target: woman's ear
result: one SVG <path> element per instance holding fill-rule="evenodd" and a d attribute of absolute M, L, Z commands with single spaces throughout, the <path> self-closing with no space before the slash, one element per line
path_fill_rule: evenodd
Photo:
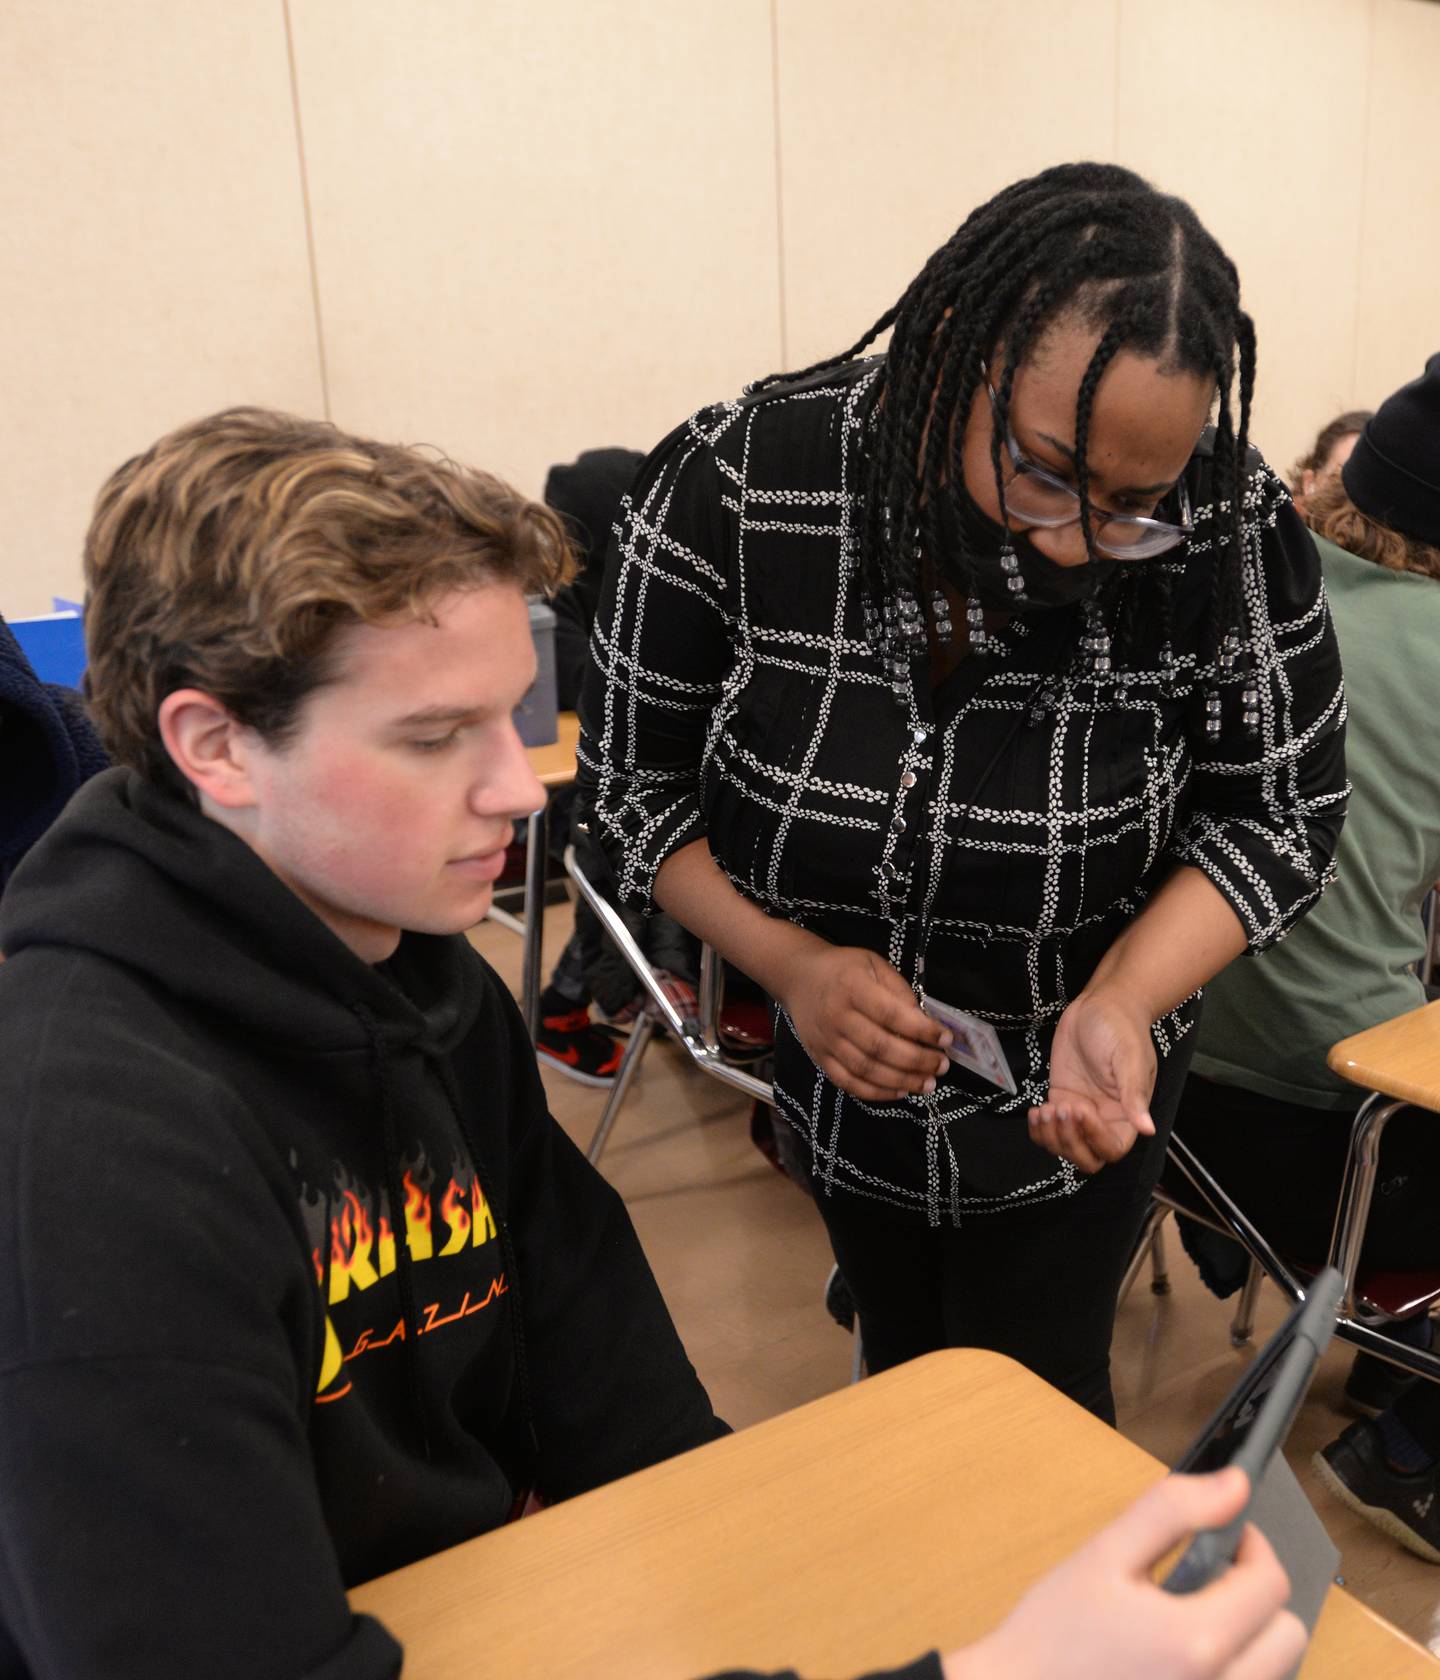
<path fill-rule="evenodd" d="M 224 809 L 237 810 L 253 805 L 255 798 L 244 740 L 250 735 L 217 700 L 196 688 L 174 690 L 161 703 L 157 721 L 164 746 L 179 771 L 203 795 Z"/>

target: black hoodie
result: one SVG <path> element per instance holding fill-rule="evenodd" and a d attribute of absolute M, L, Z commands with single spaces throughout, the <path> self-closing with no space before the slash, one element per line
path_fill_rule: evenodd
<path fill-rule="evenodd" d="M 378 1624 L 350 1615 L 343 1588 L 501 1524 L 531 1487 L 554 1502 L 688 1448 L 723 1432 L 677 1338 L 622 1204 L 550 1118 L 523 1025 L 504 988 L 463 938 L 409 935 L 378 969 L 359 960 L 236 836 L 128 772 L 113 770 L 90 781 L 15 873 L 0 916 L 0 1317 L 0 1675 L 369 1679 L 398 1671 L 399 1649 Z"/>

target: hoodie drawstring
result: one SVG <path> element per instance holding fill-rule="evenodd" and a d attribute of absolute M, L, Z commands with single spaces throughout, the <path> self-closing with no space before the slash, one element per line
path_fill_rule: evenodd
<path fill-rule="evenodd" d="M 423 1388 L 420 1377 L 418 1347 L 418 1323 L 404 1194 L 398 1169 L 399 1146 L 383 1044 L 375 1017 L 362 1004 L 352 1006 L 366 1033 L 374 1079 L 377 1088 L 381 1126 L 381 1165 L 395 1246 L 397 1282 L 401 1301 L 405 1363 L 424 1454 L 428 1462 L 433 1459 Z"/>
<path fill-rule="evenodd" d="M 519 1267 L 505 1213 L 494 1197 L 487 1168 L 466 1120 L 452 1069 L 442 1061 L 437 1063 L 440 1079 L 481 1189 L 495 1222 L 505 1263 L 507 1292 L 511 1297 L 509 1313 L 521 1406 L 530 1442 L 537 1466 L 539 1462 L 539 1444 L 534 1417 L 525 1344 Z"/>

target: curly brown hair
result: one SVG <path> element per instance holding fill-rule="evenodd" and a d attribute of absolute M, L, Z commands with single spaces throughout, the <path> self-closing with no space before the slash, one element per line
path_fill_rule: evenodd
<path fill-rule="evenodd" d="M 273 745 L 282 745 L 297 725 L 302 701 L 334 676 L 331 653 L 336 631 L 346 625 L 425 617 L 440 596 L 495 580 L 547 593 L 569 578 L 573 565 L 567 535 L 558 516 L 491 476 L 429 452 L 354 437 L 328 424 L 248 406 L 230 409 L 181 427 L 118 469 L 102 488 L 85 542 L 87 672 L 84 691 L 102 737 L 115 760 L 189 795 L 160 738 L 157 716 L 163 698 L 180 688 L 200 688 Z"/>
<path fill-rule="evenodd" d="M 1352 502 L 1339 474 L 1323 479 L 1302 510 L 1302 516 L 1313 531 L 1355 555 L 1395 571 L 1406 571 L 1440 580 L 1440 550 L 1375 521 Z"/>
<path fill-rule="evenodd" d="M 1347 436 L 1358 435 L 1373 416 L 1372 410 L 1352 410 L 1340 414 L 1319 431 L 1309 451 L 1297 461 L 1291 471 L 1289 481 L 1297 487 L 1306 471 L 1318 473 L 1325 467 L 1336 444 Z"/>

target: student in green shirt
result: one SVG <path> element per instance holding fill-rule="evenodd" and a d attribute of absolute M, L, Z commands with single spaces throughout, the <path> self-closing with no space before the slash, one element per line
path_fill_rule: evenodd
<path fill-rule="evenodd" d="M 1326 1052 L 1339 1039 L 1425 1004 L 1418 967 L 1426 950 L 1421 901 L 1440 877 L 1440 385 L 1439 353 L 1422 374 L 1379 407 L 1341 471 L 1314 488 L 1303 511 L 1316 536 L 1344 668 L 1348 700 L 1347 763 L 1353 789 L 1333 886 L 1284 944 L 1230 966 L 1209 986 L 1192 1071 L 1177 1117 L 1177 1129 L 1283 1254 L 1319 1261 L 1327 1251 L 1350 1129 L 1362 1093 L 1327 1070 Z M 1440 1387 L 1416 1380 L 1386 1409 L 1398 1386 L 1378 1360 L 1359 1360 L 1346 1387 L 1347 1397 L 1379 1418 L 1351 1426 L 1316 1459 L 1323 1478 L 1346 1503 L 1432 1562 L 1440 1559 Z M 1431 1267 L 1440 1261 L 1440 1116 L 1408 1108 L 1388 1124 L 1363 1262 L 1396 1269 Z"/>

